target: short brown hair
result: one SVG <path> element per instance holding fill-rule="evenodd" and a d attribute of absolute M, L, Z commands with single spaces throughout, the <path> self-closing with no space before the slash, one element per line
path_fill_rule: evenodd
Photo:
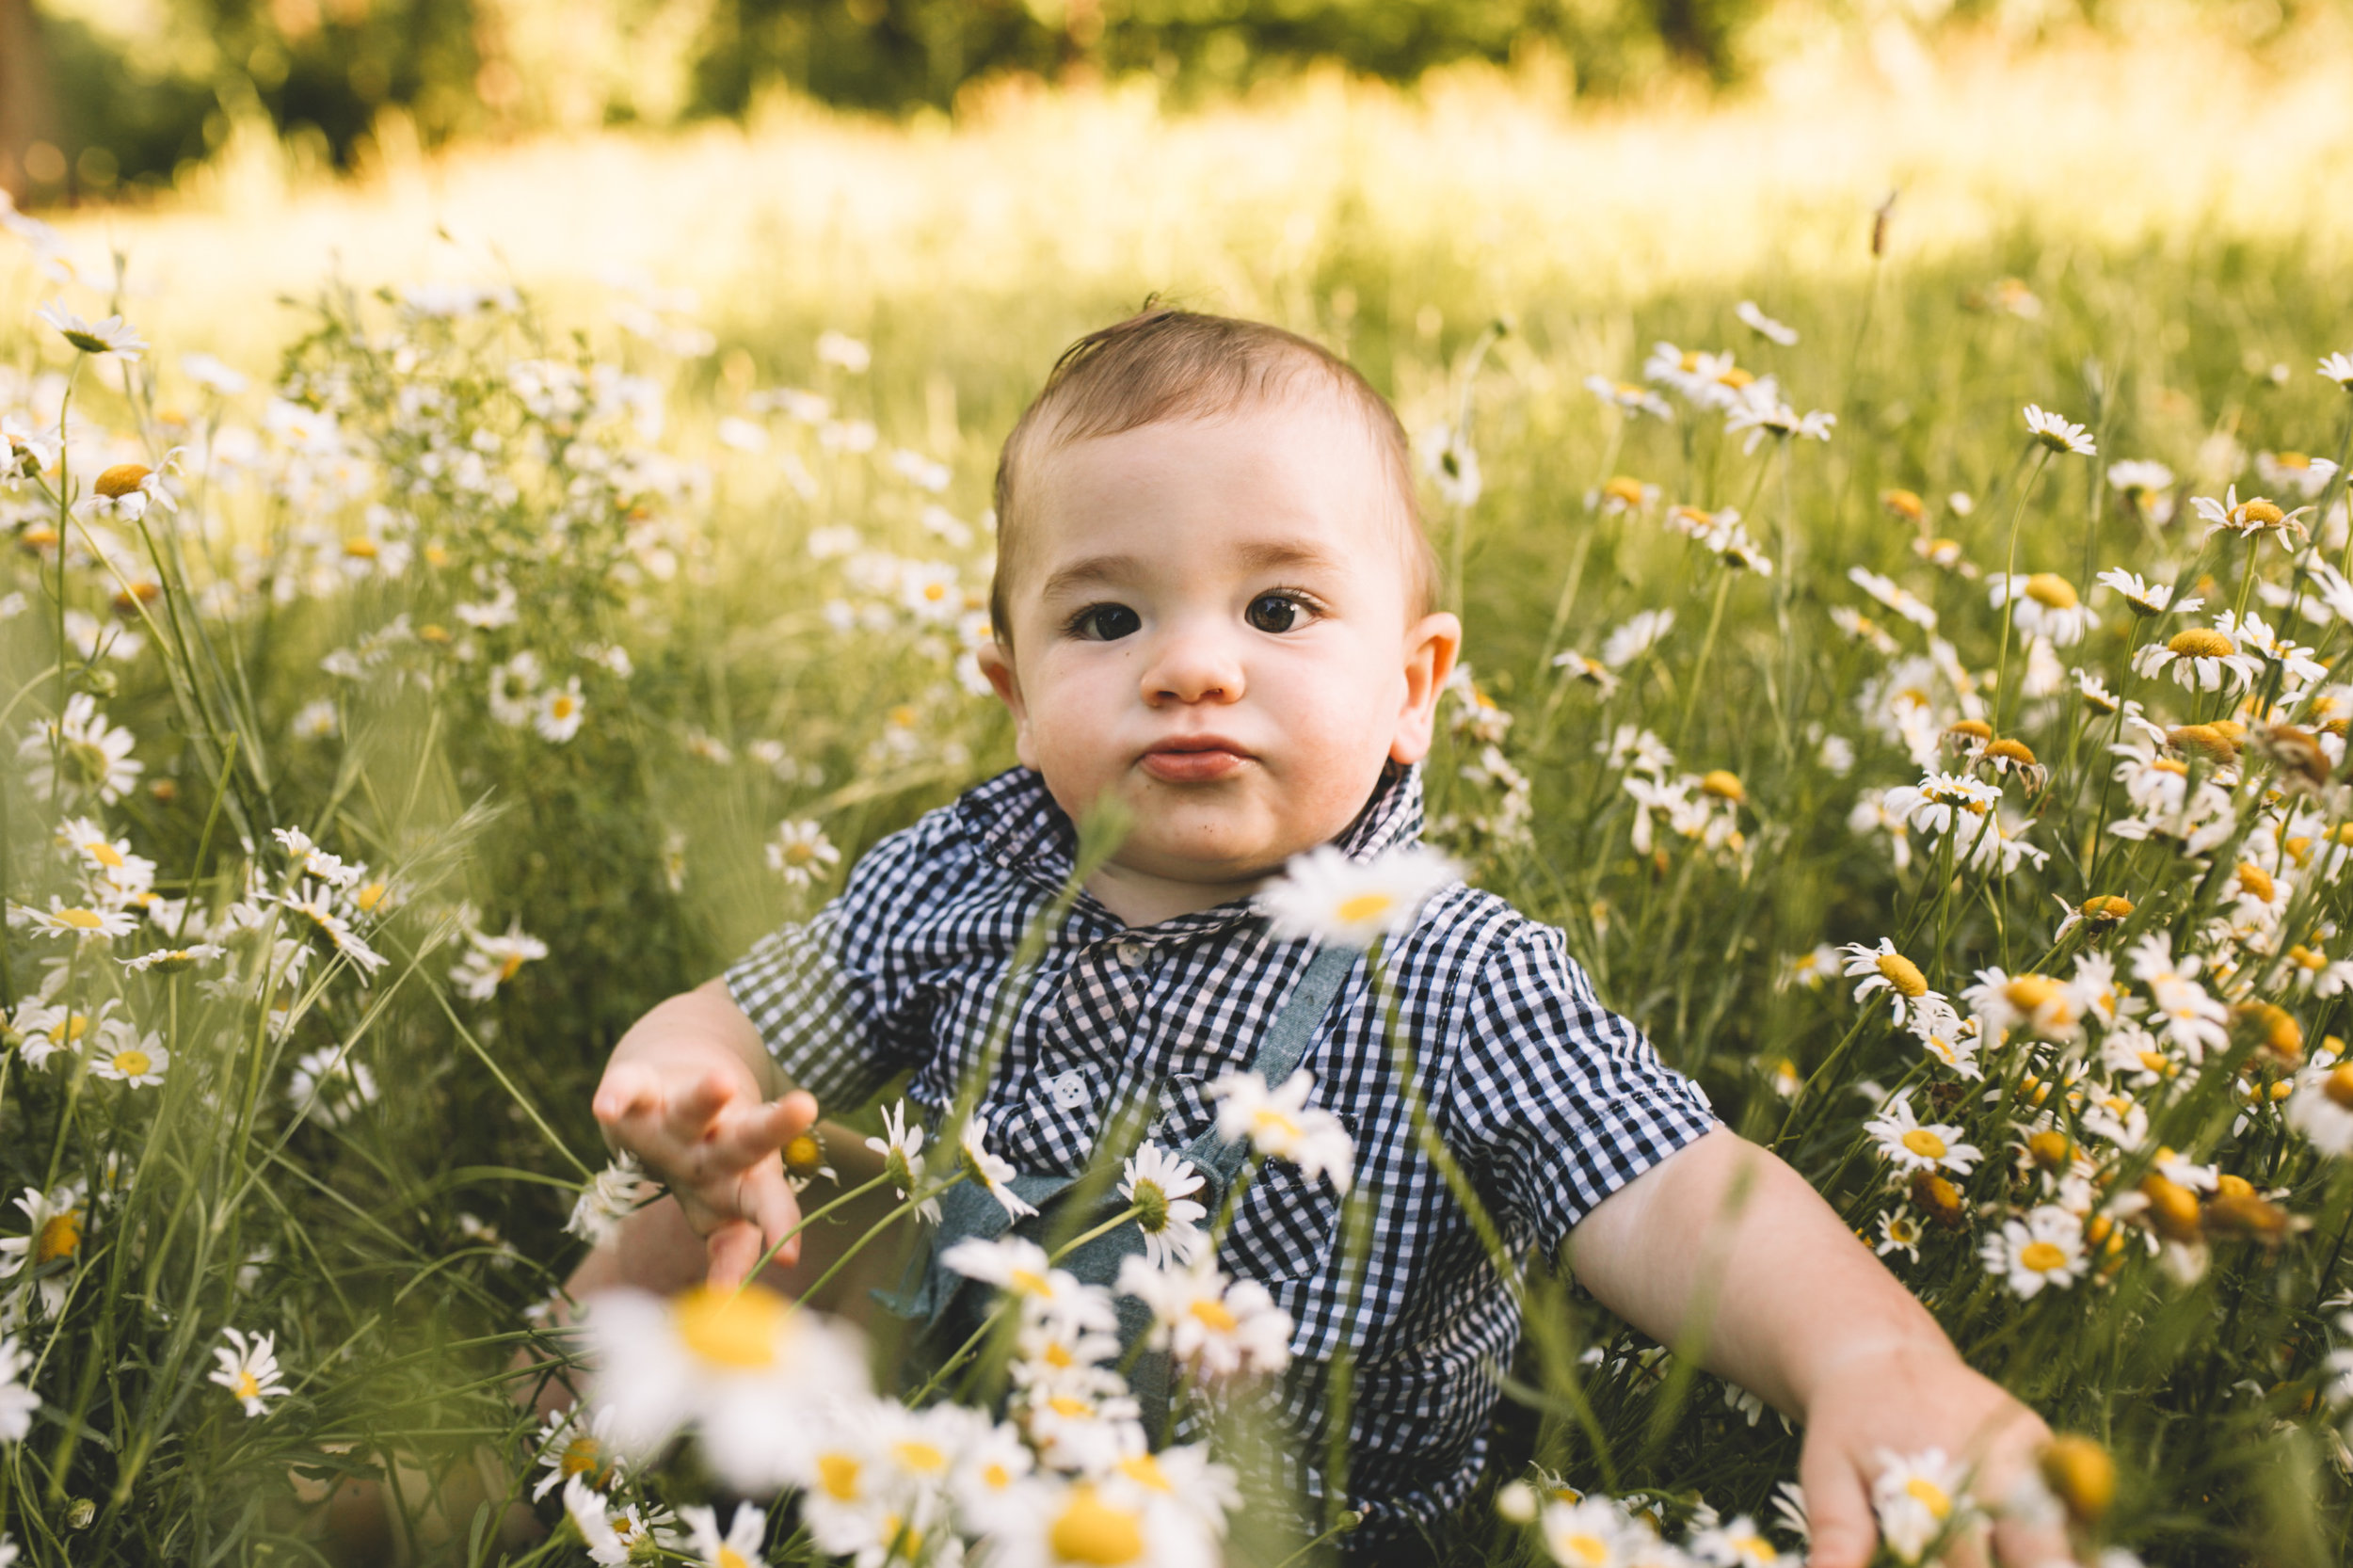
<path fill-rule="evenodd" d="M 1406 435 L 1390 403 L 1348 363 L 1309 339 L 1270 325 L 1147 303 L 1138 314 L 1081 337 L 1060 355 L 1044 386 L 1007 437 L 994 480 L 999 552 L 990 601 L 994 635 L 1009 648 L 1008 581 L 1018 553 L 1025 482 L 1040 459 L 1063 446 L 1169 420 L 1211 417 L 1279 399 L 1302 388 L 1332 392 L 1361 416 L 1393 484 L 1404 534 L 1409 607 L 1425 612 L 1435 595 L 1438 566 L 1422 523 Z"/>

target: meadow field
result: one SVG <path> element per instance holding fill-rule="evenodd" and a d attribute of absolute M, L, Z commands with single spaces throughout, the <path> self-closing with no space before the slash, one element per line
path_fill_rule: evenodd
<path fill-rule="evenodd" d="M 1567 107 L 1543 71 L 1442 72 L 1411 92 L 1328 78 L 1184 116 L 1140 89 L 1001 92 L 963 120 L 886 124 L 779 104 L 746 130 L 536 142 L 425 160 L 385 137 L 360 178 L 328 184 L 249 137 L 164 206 L 0 216 L 0 1562 L 359 1560 L 368 1489 L 421 1560 L 952 1561 L 1214 1561 L 1234 1450 L 1170 1449 L 1179 1497 L 1060 1448 L 1026 1394 L 1007 1425 L 869 1394 L 808 1320 L 704 1302 L 766 1372 L 708 1376 L 709 1320 L 648 1325 L 683 1404 L 563 1424 L 524 1410 L 539 1370 L 578 1352 L 547 1305 L 593 1233 L 645 1194 L 606 1162 L 587 1092 L 629 1021 L 824 900 L 865 847 L 1011 761 L 1008 730 L 983 680 L 996 448 L 1064 344 L 1146 297 L 1276 321 L 1343 352 L 1395 401 L 1424 458 L 1424 509 L 1467 641 L 1427 778 L 1433 844 L 1542 920 L 1731 1125 L 1804 1170 L 1983 1369 L 2064 1432 L 2022 1508 L 2056 1511 L 2084 1564 L 2336 1564 L 2352 1552 L 2353 1060 L 2345 1060 L 2353 801 L 2345 779 L 2353 321 L 2345 307 L 2353 137 L 2341 42 L 2260 62 L 2189 38 L 2136 46 L 1793 57 L 1741 101 Z M 1803 1550 L 1795 1435 L 1753 1399 L 1641 1338 L 1539 1265 L 1489 1480 L 1446 1544 L 1456 1561 L 1766 1563 Z M 1880 1502 L 1892 1561 L 1934 1560 L 1973 1513 L 1949 1464 L 1905 1455 Z M 776 1458 L 745 1402 L 864 1413 Z M 894 1169 L 912 1202 L 968 1176 L 951 1126 Z M 976 1497 L 965 1471 L 984 1459 L 1032 1469 L 1007 1498 Z M 697 1508 L 739 1494 L 769 1502 L 728 1537 Z M 981 1380 L 1041 1386 L 1000 1335 Z M 885 1105 L 826 1109 L 881 1134 Z"/>

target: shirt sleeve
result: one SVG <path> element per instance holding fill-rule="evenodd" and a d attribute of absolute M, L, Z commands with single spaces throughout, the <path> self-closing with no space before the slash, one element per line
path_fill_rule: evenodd
<path fill-rule="evenodd" d="M 1530 1238 L 1543 1254 L 1551 1254 L 1575 1225 L 1608 1195 L 1718 1124 L 1698 1085 L 1665 1065 L 1636 1026 L 1602 1006 L 1582 968 L 1568 956 L 1559 931 L 1532 924 L 1511 936 L 1486 966 L 1469 1005 L 1463 1046 L 1450 1089 L 1450 1136 L 1476 1158 L 1506 1212 L 1506 1229 Z"/>
<path fill-rule="evenodd" d="M 766 1049 L 792 1084 L 808 1091 L 824 1106 L 849 1107 L 871 1098 L 893 1075 L 914 1064 L 929 1033 L 923 1026 L 927 1002 L 892 935 L 907 907 L 911 869 L 924 857 L 922 823 L 881 841 L 856 863 L 842 891 L 806 922 L 789 922 L 760 939 L 723 974 L 731 997 L 757 1029 Z"/>

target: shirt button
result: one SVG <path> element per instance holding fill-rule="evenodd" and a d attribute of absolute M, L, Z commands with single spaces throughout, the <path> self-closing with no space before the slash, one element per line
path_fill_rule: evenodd
<path fill-rule="evenodd" d="M 1134 941 L 1121 941 L 1115 950 L 1118 962 L 1130 968 L 1143 967 L 1149 962 L 1150 952 L 1146 945 Z"/>
<path fill-rule="evenodd" d="M 1066 1071 L 1048 1080 L 1047 1087 L 1055 1105 L 1062 1110 L 1075 1110 L 1084 1105 L 1089 1097 L 1087 1084 L 1082 1075 L 1076 1071 Z"/>

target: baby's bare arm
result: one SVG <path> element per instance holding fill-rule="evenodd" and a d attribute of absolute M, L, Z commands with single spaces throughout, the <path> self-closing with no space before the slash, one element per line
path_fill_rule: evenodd
<path fill-rule="evenodd" d="M 1933 1447 L 1977 1461 L 1979 1496 L 1999 1500 L 2048 1432 L 2039 1416 L 1965 1365 L 1930 1314 L 1870 1253 L 1803 1177 L 1769 1152 L 1720 1128 L 1648 1171 L 1596 1207 L 1571 1233 L 1570 1265 L 1596 1298 L 1643 1332 L 1672 1346 L 1697 1331 L 1701 1364 L 1759 1395 L 1807 1428 L 1801 1474 L 1814 1527 L 1816 1568 L 1862 1568 L 1876 1539 L 1867 1491 L 1881 1448 L 1912 1454 Z M 1994 1536 L 2002 1561 L 2028 1568 L 2067 1556 L 2063 1536 L 2006 1524 Z"/>
<path fill-rule="evenodd" d="M 782 1169 L 780 1148 L 813 1125 L 819 1110 L 813 1097 L 788 1085 L 767 1054 L 756 1028 L 732 1000 L 723 981 L 715 980 L 651 1008 L 617 1043 L 593 1098 L 593 1110 L 610 1143 L 637 1155 L 671 1190 L 685 1219 L 708 1247 L 712 1284 L 729 1287 L 746 1275 L 763 1251 L 797 1226 L 800 1213 Z M 799 1253 L 797 1240 L 783 1242 L 778 1260 L 791 1263 Z"/>

